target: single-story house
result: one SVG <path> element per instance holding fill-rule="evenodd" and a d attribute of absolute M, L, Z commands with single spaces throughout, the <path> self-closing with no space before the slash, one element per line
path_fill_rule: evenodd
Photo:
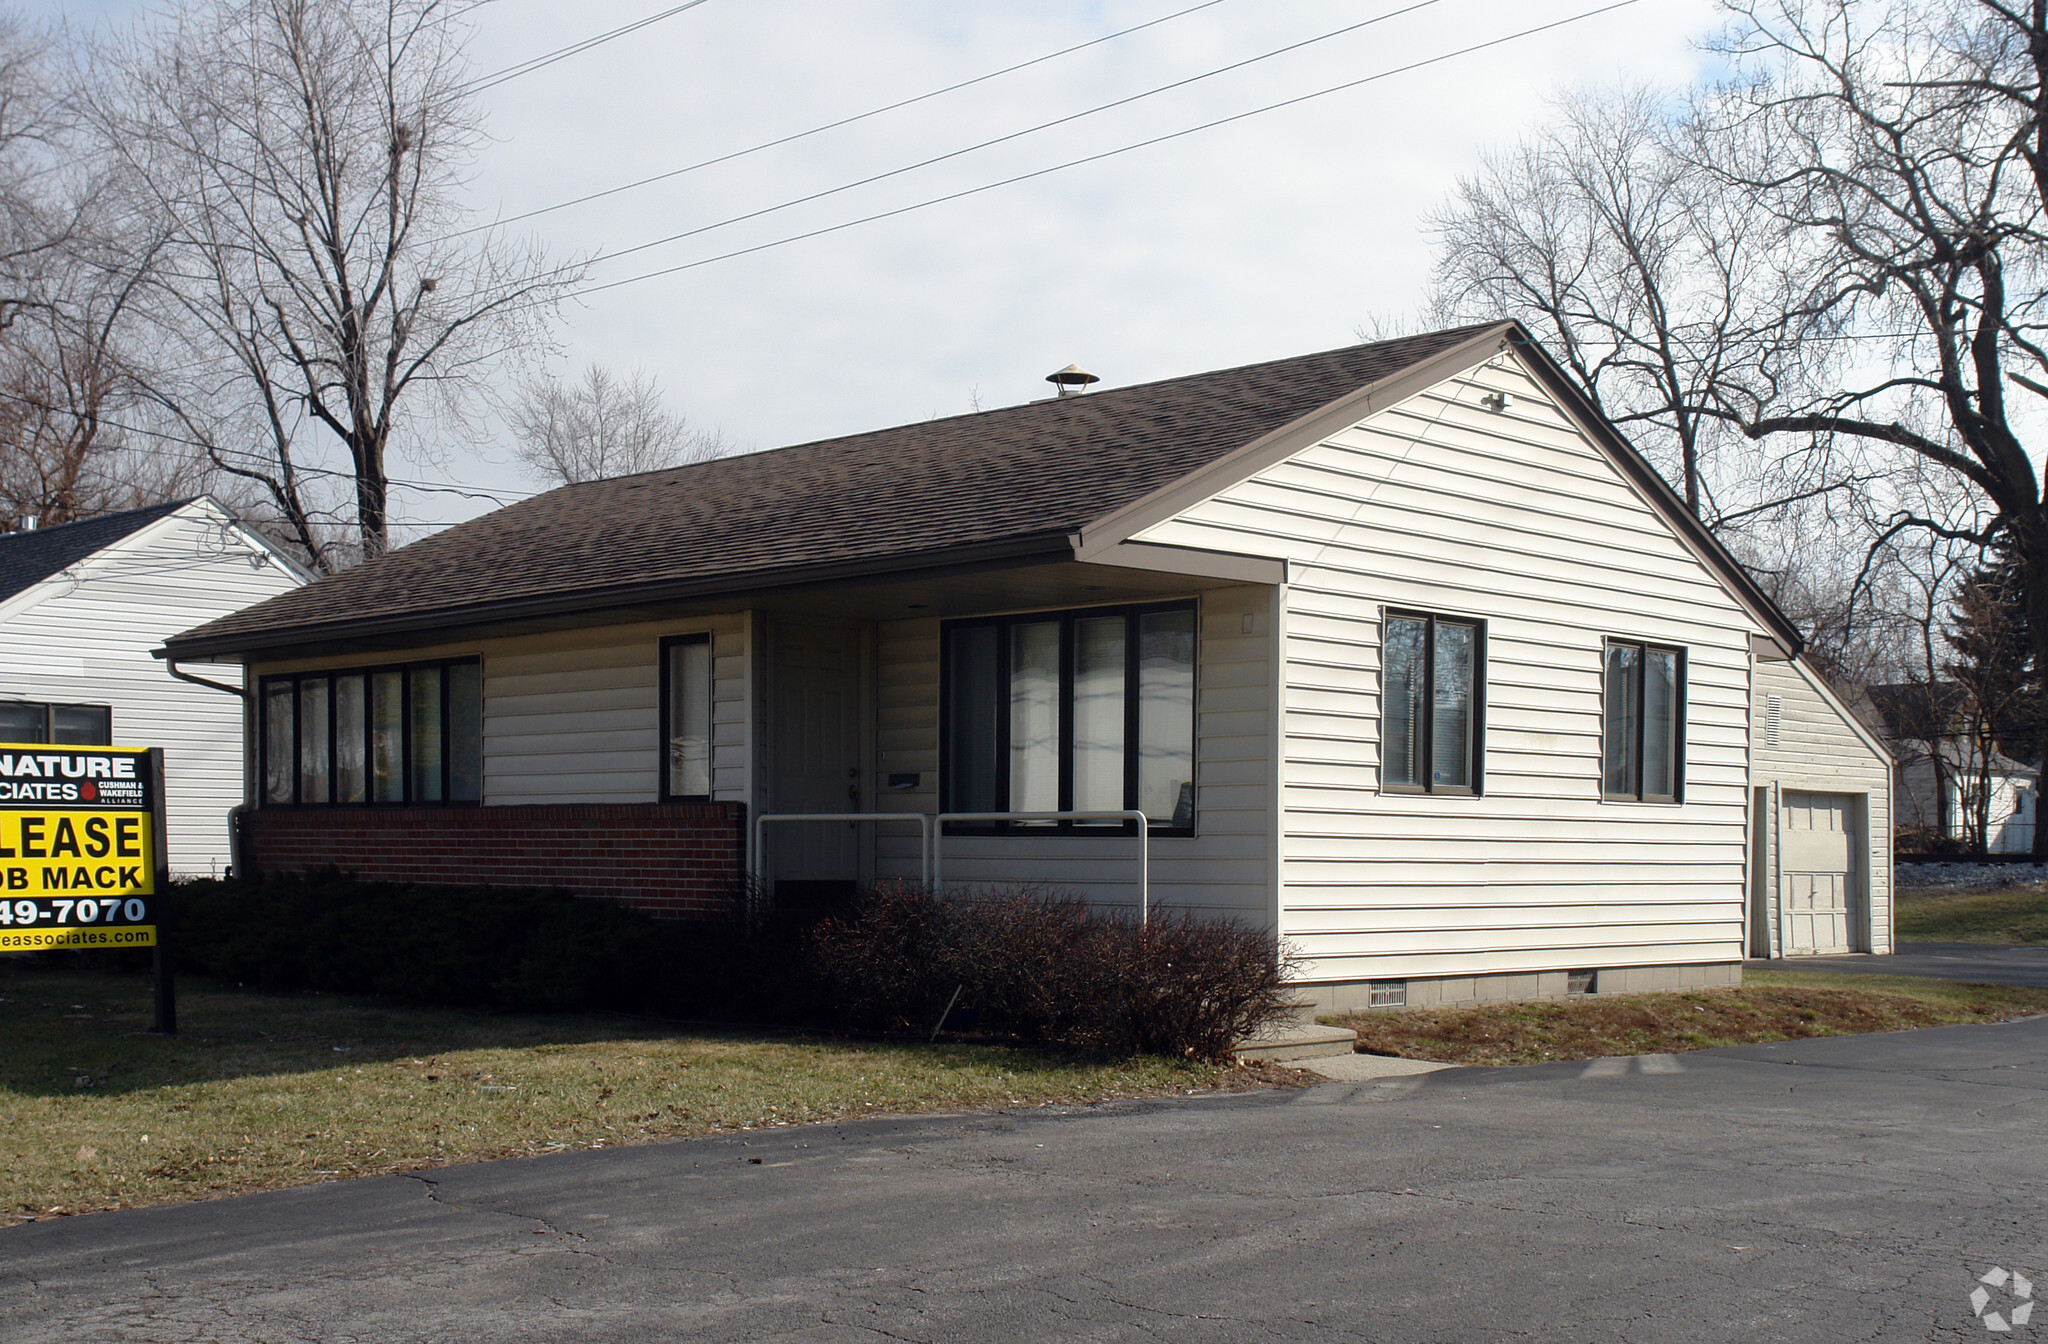
<path fill-rule="evenodd" d="M 1124 818 L 983 817 L 940 825 L 945 888 L 1041 883 L 1137 910 L 1142 848 L 1150 901 L 1275 928 L 1303 955 L 1303 988 L 1324 1005 L 1409 1002 L 1735 983 L 1770 882 L 1821 872 L 1835 881 L 1786 885 L 1804 905 L 1840 903 L 1825 942 L 1889 950 L 1888 770 L 1881 748 L 1850 730 L 1758 741 L 1759 688 L 1769 684 L 1802 725 L 1840 708 L 1795 662 L 1801 636 L 1519 325 L 1495 322 L 1140 385 L 1068 394 L 1089 375 L 1063 369 L 1061 395 L 1028 404 L 559 489 L 169 639 L 167 656 L 243 664 L 254 682 L 241 856 L 257 871 L 327 863 L 390 878 L 552 883 L 678 915 L 730 915 L 743 868 L 764 872 L 776 900 L 816 897 L 836 884 L 921 875 L 927 853 L 916 822 L 780 822 L 752 827 L 765 814 L 1143 813 L 1144 842 Z M 1829 827 L 1843 843 L 1794 846 L 1753 867 L 1757 836 Z"/>
<path fill-rule="evenodd" d="M 1869 685 L 1865 695 L 1872 713 L 1886 726 L 1896 760 L 1895 787 L 1898 797 L 1898 823 L 1908 849 L 1928 849 L 1941 840 L 1975 845 L 1977 808 L 1984 805 L 1986 851 L 1997 854 L 2030 854 L 2033 845 L 2039 768 L 2006 753 L 2011 750 L 2035 751 L 2038 730 L 2012 724 L 2014 731 L 1992 733 L 1992 750 L 1969 731 L 1966 688 L 1946 680 Z"/>
<path fill-rule="evenodd" d="M 110 744 L 163 747 L 166 752 L 168 859 L 175 874 L 216 874 L 230 862 L 228 814 L 246 793 L 239 668 L 215 669 L 209 678 L 224 683 L 227 691 L 173 678 L 151 654 L 165 639 L 201 618 L 218 617 L 304 585 L 311 575 L 218 502 L 202 496 L 50 527 L 35 527 L 29 518 L 0 538 L 0 742 Z"/>

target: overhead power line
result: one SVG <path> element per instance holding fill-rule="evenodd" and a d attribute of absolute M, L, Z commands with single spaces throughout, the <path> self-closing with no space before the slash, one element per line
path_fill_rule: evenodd
<path fill-rule="evenodd" d="M 927 92 L 808 129 L 620 185 L 523 212 L 464 232 L 502 226 L 616 195 L 818 135 L 976 85 L 1211 8 L 1225 0 L 1204 0 L 1196 5 L 1142 23 Z"/>
<path fill-rule="evenodd" d="M 1416 0 L 1407 5 L 1361 21 L 1162 85 L 900 167 L 729 218 L 641 243 L 603 256 L 599 261 L 609 261 L 816 201 L 902 175 L 1181 88 L 1321 43 L 1438 4 L 1443 0 Z"/>
<path fill-rule="evenodd" d="M 571 291 L 571 298 L 596 293 L 725 261 L 887 219 L 1126 154 L 1421 69 L 1603 15 L 1636 4 L 1638 0 L 1619 0 L 1564 18 L 1329 87 L 1108 150 L 906 205 L 701 259 Z"/>
<path fill-rule="evenodd" d="M 703 4 L 706 0 L 687 0 L 680 4 L 614 29 L 540 55 L 483 76 L 464 86 L 464 91 L 474 93 L 484 91 L 670 18 Z"/>

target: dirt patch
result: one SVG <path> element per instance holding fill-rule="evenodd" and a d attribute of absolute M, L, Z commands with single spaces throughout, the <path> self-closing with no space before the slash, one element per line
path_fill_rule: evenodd
<path fill-rule="evenodd" d="M 1358 1030 L 1361 1051 L 1459 1064 L 1501 1065 L 1694 1050 L 1721 1046 L 2004 1020 L 2048 1011 L 2048 990 L 1885 979 L 1883 990 L 1826 982 L 1852 979 L 1765 972 L 1740 989 L 1582 998 L 1427 1010 L 1417 1009 L 1327 1017 L 1323 1020 Z"/>

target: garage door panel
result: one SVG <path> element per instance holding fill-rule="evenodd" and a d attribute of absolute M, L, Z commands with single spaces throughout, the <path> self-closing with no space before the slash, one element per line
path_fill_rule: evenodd
<path fill-rule="evenodd" d="M 1786 920 L 1787 951 L 1796 954 L 1823 954 L 1850 951 L 1855 864 L 1853 796 L 1787 791 L 1781 806 L 1781 899 Z"/>

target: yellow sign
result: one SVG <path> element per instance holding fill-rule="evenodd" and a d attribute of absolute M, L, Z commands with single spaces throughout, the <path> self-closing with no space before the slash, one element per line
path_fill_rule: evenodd
<path fill-rule="evenodd" d="M 42 929 L 0 928 L 0 951 L 25 951 L 73 948 L 110 949 L 153 947 L 157 942 L 157 928 L 152 924 L 87 928 L 79 927 L 53 927 Z"/>
<path fill-rule="evenodd" d="M 158 858 L 153 822 L 157 806 L 148 755 L 145 749 L 61 744 L 0 744 L 0 952 L 63 948 L 110 949 L 156 946 L 157 928 L 152 907 Z"/>
<path fill-rule="evenodd" d="M 149 849 L 149 815 L 139 812 L 10 810 L 0 813 L 0 887 L 7 893 L 153 894 L 154 867 Z"/>

